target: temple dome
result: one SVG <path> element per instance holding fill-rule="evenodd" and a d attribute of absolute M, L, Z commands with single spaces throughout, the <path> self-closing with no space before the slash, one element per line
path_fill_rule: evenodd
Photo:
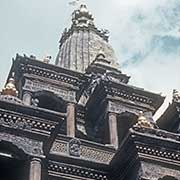
<path fill-rule="evenodd" d="M 114 51 L 110 44 L 108 42 L 108 32 L 105 30 L 100 30 L 95 27 L 94 23 L 94 19 L 92 15 L 88 10 L 86 6 L 87 5 L 81 5 L 79 9 L 75 10 L 72 15 L 72 24 L 69 30 L 65 29 L 60 40 L 59 52 L 58 53 L 55 64 L 61 67 L 81 72 L 84 72 L 88 65 L 92 62 L 93 62 L 100 50 L 101 51 L 102 50 L 110 63 L 110 65 L 115 66 L 117 65 L 117 59 L 115 55 Z"/>

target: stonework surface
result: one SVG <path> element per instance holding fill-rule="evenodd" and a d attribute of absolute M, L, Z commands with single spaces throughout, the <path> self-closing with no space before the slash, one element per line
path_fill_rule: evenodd
<path fill-rule="evenodd" d="M 44 157 L 43 150 L 43 144 L 42 142 L 31 139 L 24 137 L 17 136 L 5 133 L 0 133 L 0 141 L 3 141 L 11 143 L 24 151 L 24 153 L 26 153 L 32 156 Z"/>
<path fill-rule="evenodd" d="M 164 177 L 165 176 L 171 176 L 177 178 L 177 180 L 180 180 L 180 171 L 177 169 L 168 168 L 160 165 L 158 165 L 151 163 L 143 162 L 142 165 L 141 169 L 141 173 L 140 173 L 142 177 L 147 179 L 150 180 L 159 180 L 159 179 Z"/>

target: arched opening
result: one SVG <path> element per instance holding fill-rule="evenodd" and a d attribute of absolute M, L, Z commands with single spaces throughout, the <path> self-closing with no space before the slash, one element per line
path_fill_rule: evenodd
<path fill-rule="evenodd" d="M 165 176 L 162 178 L 157 179 L 159 180 L 178 180 L 178 179 L 172 176 L 167 176 L 169 175 Z"/>
<path fill-rule="evenodd" d="M 45 90 L 37 92 L 34 95 L 34 100 L 36 104 L 34 104 L 38 107 L 54 111 L 65 113 L 66 111 L 66 105 L 65 101 L 61 98 L 57 96 L 53 93 L 48 91 L 43 91 Z"/>
<path fill-rule="evenodd" d="M 0 144 L 0 179 L 3 180 L 23 180 L 28 178 L 28 173 L 29 171 L 27 158 L 23 151 L 19 149 L 15 146 L 13 144 L 1 141 Z"/>

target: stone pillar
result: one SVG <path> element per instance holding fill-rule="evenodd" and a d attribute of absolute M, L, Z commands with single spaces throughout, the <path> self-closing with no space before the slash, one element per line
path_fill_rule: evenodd
<path fill-rule="evenodd" d="M 117 117 L 116 113 L 109 113 L 109 126 L 110 140 L 110 144 L 113 145 L 117 150 L 118 146 L 118 138 L 117 123 Z"/>
<path fill-rule="evenodd" d="M 32 158 L 30 164 L 30 169 L 29 180 L 41 180 L 41 159 L 39 158 Z"/>
<path fill-rule="evenodd" d="M 67 108 L 67 136 L 74 137 L 75 137 L 75 104 L 73 103 L 68 103 Z"/>
<path fill-rule="evenodd" d="M 23 97 L 23 101 L 25 105 L 31 105 L 32 96 L 31 93 L 26 91 L 25 93 L 24 91 Z"/>

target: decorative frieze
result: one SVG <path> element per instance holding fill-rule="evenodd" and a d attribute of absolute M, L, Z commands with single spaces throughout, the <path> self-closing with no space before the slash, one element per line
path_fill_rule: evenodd
<path fill-rule="evenodd" d="M 43 148 L 43 142 L 42 142 L 35 140 L 24 137 L 17 136 L 10 134 L 4 133 L 0 133 L 0 141 L 5 141 L 11 143 L 16 146 L 20 149 L 22 149 L 24 152 L 25 153 L 32 156 L 44 157 Z"/>
<path fill-rule="evenodd" d="M 66 178 L 70 177 L 74 179 L 83 179 L 94 180 L 92 179 L 99 180 L 107 180 L 107 173 L 99 171 L 97 171 L 93 169 L 87 168 L 76 166 L 69 165 L 61 163 L 54 162 L 50 161 L 48 167 L 48 171 L 50 176 L 57 176 L 58 174 L 58 177 L 66 177 Z"/>
<path fill-rule="evenodd" d="M 28 79 L 27 80 L 26 78 L 25 83 L 23 87 L 23 90 L 26 90 L 31 92 L 35 92 L 44 90 L 52 92 L 56 94 L 60 97 L 66 101 L 75 102 L 76 102 L 75 96 L 75 94 L 76 96 L 75 91 L 65 90 L 66 89 L 61 89 L 58 87 L 51 84 L 47 84 L 46 82 L 34 81 L 32 81 Z"/>
<path fill-rule="evenodd" d="M 50 153 L 57 154 L 61 155 L 69 153 L 68 152 L 68 143 L 63 141 L 55 141 L 52 146 L 51 151 L 50 149 Z"/>
<path fill-rule="evenodd" d="M 131 114 L 139 115 L 139 110 L 134 108 L 131 108 L 116 102 L 109 101 L 108 104 L 108 111 L 111 112 L 119 114 L 126 112 L 133 113 Z"/>
<path fill-rule="evenodd" d="M 147 136 L 148 135 L 160 137 L 167 140 L 172 141 L 172 140 L 175 141 L 179 142 L 180 140 L 180 135 L 175 133 L 171 133 L 160 129 L 152 129 L 144 127 L 134 126 L 133 127 L 130 131 L 132 132 L 134 131 L 145 134 L 145 132 Z"/>
<path fill-rule="evenodd" d="M 24 64 L 20 64 L 20 68 L 24 74 L 25 73 L 36 75 L 40 77 L 47 78 L 51 80 L 53 80 L 63 82 L 70 84 L 72 84 L 74 86 L 79 86 L 81 83 L 77 77 L 75 76 L 70 76 L 66 74 L 60 73 L 53 71 L 52 71 L 49 69 L 39 68 L 41 67 L 30 65 L 31 64 L 26 65 Z"/>
<path fill-rule="evenodd" d="M 106 151 L 91 147 L 86 146 L 82 145 L 84 146 L 81 146 L 81 157 L 82 157 L 87 160 L 91 161 L 95 161 L 100 163 L 109 164 L 113 157 L 115 153 Z"/>
<path fill-rule="evenodd" d="M 78 157 L 85 160 L 92 161 L 105 164 L 109 164 L 113 157 L 115 153 L 111 151 L 106 150 L 102 150 L 98 148 L 87 146 L 83 144 L 79 140 L 75 139 L 73 139 L 69 141 L 69 144 L 68 142 L 57 140 L 59 141 L 54 142 L 53 146 L 52 147 L 50 152 L 53 154 L 61 155 L 72 156 Z"/>
<path fill-rule="evenodd" d="M 44 121 L 46 120 L 41 120 L 38 118 L 28 117 L 20 115 L 22 114 L 13 113 L 2 111 L 0 111 L 0 125 L 11 128 L 15 129 L 19 129 L 23 130 L 32 131 L 36 129 L 38 129 L 49 132 L 53 130 L 55 127 L 56 123 L 48 122 Z"/>
<path fill-rule="evenodd" d="M 112 94 L 114 96 L 120 97 L 128 100 L 133 102 L 137 102 L 145 104 L 152 105 L 153 103 L 153 99 L 149 98 L 150 97 L 143 96 L 140 94 L 138 94 L 132 91 L 130 93 L 130 91 L 128 92 L 127 90 L 123 90 L 121 87 L 121 89 L 112 87 L 110 88 L 106 85 L 105 84 L 105 89 L 107 93 Z"/>
<path fill-rule="evenodd" d="M 165 158 L 178 161 L 180 160 L 180 153 L 178 152 L 172 151 L 165 149 L 161 148 L 161 149 L 156 148 L 158 147 L 153 147 L 141 145 L 139 145 L 137 143 L 136 148 L 137 149 L 139 153 L 147 154 L 153 156 L 162 157 L 160 158 Z"/>

